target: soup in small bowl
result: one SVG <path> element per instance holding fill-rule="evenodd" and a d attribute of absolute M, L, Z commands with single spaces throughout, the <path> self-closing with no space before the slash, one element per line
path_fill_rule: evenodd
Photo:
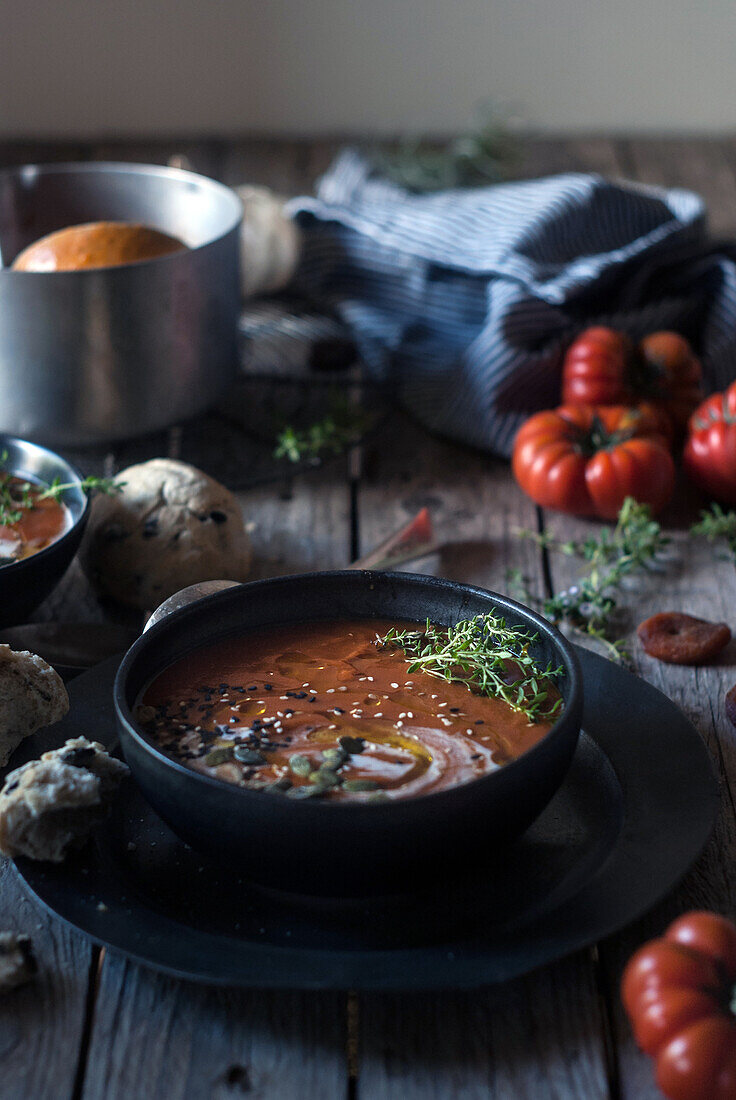
<path fill-rule="evenodd" d="M 0 433 L 0 626 L 7 626 L 22 621 L 48 596 L 65 572 L 78 548 L 88 516 L 88 499 L 81 485 L 82 479 L 77 470 L 59 455 L 39 445 Z"/>
<path fill-rule="evenodd" d="M 578 737 L 582 696 L 576 655 L 557 631 L 527 608 L 484 590 L 421 576 L 348 571 L 281 578 L 232 588 L 177 611 L 147 632 L 126 655 L 116 681 L 115 698 L 123 751 L 148 800 L 180 836 L 200 850 L 267 884 L 310 893 L 372 893 L 479 860 L 525 829 L 547 803 L 568 768 Z"/>

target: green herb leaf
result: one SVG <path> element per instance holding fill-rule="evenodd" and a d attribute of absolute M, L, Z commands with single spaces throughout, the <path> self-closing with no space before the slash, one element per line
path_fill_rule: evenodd
<path fill-rule="evenodd" d="M 543 685 L 562 675 L 562 667 L 539 669 L 529 651 L 538 637 L 520 627 L 508 624 L 504 618 L 490 612 L 459 622 L 451 627 L 434 626 L 428 619 L 424 629 L 415 631 L 391 629 L 376 641 L 378 647 L 403 650 L 410 673 L 420 670 L 451 682 L 462 683 L 477 693 L 503 699 L 512 708 L 526 715 L 530 722 L 555 716 L 563 705 L 560 698 L 553 699 L 552 693 Z"/>
<path fill-rule="evenodd" d="M 601 529 L 600 534 L 578 541 L 560 541 L 552 536 L 521 530 L 520 536 L 531 539 L 544 549 L 580 558 L 587 563 L 587 572 L 578 582 L 548 598 L 537 601 L 544 615 L 556 623 L 565 622 L 578 631 L 598 641 L 607 649 L 609 656 L 618 661 L 629 658 L 624 640 L 614 636 L 614 618 L 618 607 L 617 594 L 625 578 L 651 569 L 669 545 L 670 539 L 664 535 L 658 522 L 653 519 L 649 507 L 627 496 L 620 510 L 615 527 Z"/>

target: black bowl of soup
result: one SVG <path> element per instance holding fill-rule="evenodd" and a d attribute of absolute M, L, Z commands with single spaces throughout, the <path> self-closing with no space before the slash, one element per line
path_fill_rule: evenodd
<path fill-rule="evenodd" d="M 31 442 L 0 433 L 0 627 L 13 625 L 24 620 L 48 596 L 64 574 L 79 547 L 88 515 L 88 497 L 80 486 L 81 476 L 71 464 L 54 452 Z M 44 496 L 44 491 L 55 483 L 66 488 L 52 496 Z"/>
<path fill-rule="evenodd" d="M 147 631 L 125 655 L 115 682 L 115 704 L 123 752 L 147 800 L 181 838 L 203 853 L 231 866 L 233 873 L 276 888 L 308 894 L 355 895 L 397 891 L 437 875 L 483 865 L 530 825 L 557 790 L 570 764 L 579 733 L 582 704 L 581 674 L 574 651 L 556 629 L 526 606 L 482 589 L 421 575 L 346 571 L 305 574 L 250 583 L 225 590 L 172 613 Z M 519 654 L 490 670 L 483 692 L 471 657 L 488 624 L 497 629 L 501 657 L 508 632 L 521 639 Z M 442 652 L 442 639 L 452 642 L 437 665 L 427 658 Z"/>

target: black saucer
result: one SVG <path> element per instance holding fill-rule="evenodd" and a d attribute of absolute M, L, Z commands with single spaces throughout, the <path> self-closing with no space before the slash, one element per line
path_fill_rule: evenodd
<path fill-rule="evenodd" d="M 439 881 L 423 892 L 398 897 L 349 900 L 288 895 L 266 890 L 228 875 L 180 842 L 151 810 L 130 780 L 111 817 L 84 851 L 59 866 L 18 859 L 17 868 L 27 887 L 44 906 L 100 943 L 167 973 L 205 982 L 258 987 L 357 989 L 467 988 L 509 979 L 597 940 L 636 918 L 668 891 L 697 857 L 711 831 L 718 806 L 718 790 L 708 754 L 696 730 L 672 702 L 650 685 L 597 656 L 580 649 L 586 696 L 584 732 L 567 779 L 545 812 L 519 841 L 475 870 L 470 880 Z M 71 712 L 62 723 L 26 741 L 13 760 L 14 766 L 80 733 L 114 746 L 116 739 L 110 691 L 118 661 L 113 658 L 71 683 Z"/>

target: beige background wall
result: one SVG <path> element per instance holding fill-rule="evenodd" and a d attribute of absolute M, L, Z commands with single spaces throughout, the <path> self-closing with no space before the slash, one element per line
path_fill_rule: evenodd
<path fill-rule="evenodd" d="M 736 128 L 736 0 L 553 0 L 119 0 L 0 0 L 0 136 L 23 136 L 266 131 L 271 133 L 449 131 L 463 122 L 477 101 L 489 95 L 516 104 L 535 128 L 578 130 L 728 130 Z"/>

